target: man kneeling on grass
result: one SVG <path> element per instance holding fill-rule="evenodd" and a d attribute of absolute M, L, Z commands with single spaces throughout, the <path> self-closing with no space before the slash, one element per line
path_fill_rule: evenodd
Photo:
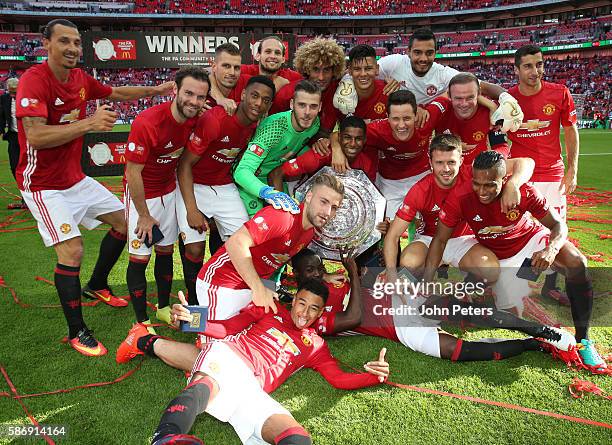
<path fill-rule="evenodd" d="M 206 412 L 218 419 L 231 424 L 243 443 L 269 443 L 279 445 L 307 445 L 313 442 L 307 432 L 286 409 L 268 395 L 277 388 L 290 376 L 303 367 L 314 369 L 336 388 L 350 390 L 383 383 L 389 375 L 389 366 L 385 359 L 386 348 L 381 349 L 378 359 L 364 365 L 365 373 L 347 373 L 341 370 L 324 341 L 310 326 L 322 315 L 329 293 L 327 287 L 318 280 L 309 280 L 302 284 L 294 298 L 290 312 L 280 305 L 276 314 L 250 304 L 237 315 L 227 320 L 208 322 L 204 335 L 225 340 L 206 343 L 194 363 L 190 383 L 167 407 L 153 436 L 152 444 L 202 444 L 198 438 L 186 435 L 191 428 L 197 415 Z M 186 308 L 178 316 L 178 320 L 191 321 L 191 316 Z"/>

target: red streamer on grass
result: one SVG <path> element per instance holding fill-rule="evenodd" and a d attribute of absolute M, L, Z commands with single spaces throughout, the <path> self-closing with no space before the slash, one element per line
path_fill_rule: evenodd
<path fill-rule="evenodd" d="M 612 429 L 612 424 L 592 420 L 588 419 L 561 414 L 543 410 L 539 410 L 518 405 L 503 402 L 499 402 L 481 398 L 441 391 L 410 385 L 406 385 L 389 381 L 386 381 L 388 385 L 408 390 L 458 399 L 508 409 L 525 412 L 538 415 L 550 417 L 588 425 Z"/>
<path fill-rule="evenodd" d="M 572 397 L 579 399 L 584 397 L 585 393 L 592 393 L 608 400 L 612 400 L 612 396 L 606 394 L 603 390 L 593 383 L 589 381 L 580 379 L 575 376 L 573 382 L 569 386 L 569 390 Z"/>
<path fill-rule="evenodd" d="M 0 371 L 3 375 L 8 386 L 13 396 L 12 398 L 17 400 L 20 405 L 27 416 L 30 420 L 32 424 L 36 426 L 41 426 L 34 417 L 29 411 L 25 404 L 22 402 L 21 397 L 18 393 L 12 381 L 9 376 L 4 367 L 0 363 Z M 43 433 L 42 436 L 46 442 L 50 445 L 55 445 L 55 443 L 50 437 Z"/>
<path fill-rule="evenodd" d="M 142 358 L 135 367 L 111 381 L 93 382 L 95 383 L 86 384 L 64 389 L 60 389 L 46 392 L 27 394 L 20 395 L 15 393 L 13 396 L 8 395 L 10 398 L 18 400 L 28 398 L 67 393 L 81 389 L 102 387 L 118 383 L 128 378 L 141 368 L 143 360 Z M 1 396 L 8 393 L 0 393 Z"/>

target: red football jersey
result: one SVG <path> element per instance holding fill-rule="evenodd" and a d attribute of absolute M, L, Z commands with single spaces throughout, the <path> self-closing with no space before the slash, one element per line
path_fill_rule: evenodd
<path fill-rule="evenodd" d="M 351 330 L 350 332 L 356 332 L 361 334 L 385 338 L 398 342 L 393 317 L 388 310 L 391 306 L 391 298 L 376 299 L 372 295 L 372 290 L 366 288 L 362 288 L 362 321 L 359 327 Z M 344 310 L 343 303 L 345 296 L 350 290 L 350 283 L 347 282 L 342 288 L 335 288 L 327 282 L 326 285 L 330 291 L 330 295 L 326 304 L 325 311 L 313 326 L 319 335 L 324 335 L 334 332 L 335 320 L 336 315 Z"/>
<path fill-rule="evenodd" d="M 479 104 L 475 114 L 472 118 L 465 120 L 457 117 L 453 110 L 450 99 L 443 97 L 439 97 L 435 99 L 445 106 L 446 110 L 436 126 L 436 133 L 450 133 L 459 137 L 463 143 L 463 160 L 464 164 L 471 165 L 478 154 L 490 148 L 508 157 L 509 153 L 509 148 L 507 143 L 501 143 L 490 146 L 489 139 L 490 117 L 490 113 L 489 109 Z"/>
<path fill-rule="evenodd" d="M 287 378 L 303 367 L 311 368 L 322 375 L 333 386 L 340 389 L 356 389 L 379 384 L 378 377 L 368 373 L 347 373 L 341 370 L 337 362 L 331 354 L 325 342 L 312 328 L 298 329 L 292 321 L 290 313 L 282 306 L 278 306 L 278 313 L 265 313 L 264 309 L 251 304 L 234 317 L 227 320 L 208 323 L 205 335 L 214 335 L 215 327 L 222 326 L 226 335 L 239 334 L 223 341 L 239 356 L 252 371 L 264 391 L 270 393 L 280 386 Z"/>
<path fill-rule="evenodd" d="M 329 85 L 323 93 L 321 98 L 322 106 L 319 116 L 320 120 L 320 128 L 332 132 L 338 119 L 342 116 L 338 110 L 333 105 L 333 97 L 338 85 L 338 81 L 332 80 Z M 290 108 L 290 102 L 293 97 L 296 85 L 301 81 L 297 80 L 285 86 L 276 94 L 272 105 L 269 112 L 270 115 L 289 110 Z"/>
<path fill-rule="evenodd" d="M 397 211 L 396 216 L 408 222 L 413 220 L 417 212 L 420 213 L 423 221 L 419 229 L 422 234 L 429 236 L 435 236 L 437 228 L 437 224 L 440 210 L 444 202 L 453 189 L 461 187 L 465 184 L 471 184 L 472 176 L 472 169 L 470 165 L 461 164 L 454 186 L 448 189 L 439 187 L 432 172 L 417 182 L 409 191 L 406 195 L 402 205 Z M 471 230 L 465 222 L 461 222 L 455 228 L 451 237 L 457 237 L 472 234 Z"/>
<path fill-rule="evenodd" d="M 279 77 L 285 78 L 291 82 L 302 79 L 302 76 L 298 72 L 288 68 L 280 68 L 275 75 Z M 244 64 L 241 67 L 241 74 L 246 74 L 252 76 L 260 75 L 259 66 L 258 64 L 252 64 L 248 65 Z"/>
<path fill-rule="evenodd" d="M 374 81 L 375 88 L 371 96 L 367 98 L 359 98 L 358 104 L 353 114 L 365 120 L 374 120 L 385 119 L 387 114 L 386 106 L 388 98 L 389 97 L 383 94 L 383 90 L 386 84 L 384 81 L 378 79 Z M 344 115 L 340 115 L 340 120 L 346 116 Z"/>
<path fill-rule="evenodd" d="M 500 260 L 515 256 L 541 228 L 541 224 L 525 213 L 529 212 L 535 218 L 543 218 L 547 213 L 549 208 L 545 199 L 533 186 L 526 184 L 520 187 L 520 204 L 506 213 L 501 212 L 501 201 L 499 197 L 491 203 L 486 205 L 482 204 L 472 189 L 472 185 L 469 183 L 460 188 L 455 188 L 445 201 L 439 215 L 440 221 L 450 227 L 454 227 L 463 221 L 468 223 L 475 235 L 479 243 L 493 251 Z"/>
<path fill-rule="evenodd" d="M 314 235 L 314 228 L 304 230 L 302 224 L 302 212 L 296 215 L 282 210 L 275 209 L 271 206 L 267 206 L 258 212 L 248 221 L 244 225 L 255 243 L 250 249 L 254 266 L 257 273 L 261 278 L 267 278 L 288 261 L 294 255 L 311 241 Z M 246 289 L 247 285 L 235 268 L 229 257 L 224 245 L 204 264 L 198 275 L 199 278 L 213 285 L 235 289 Z M 300 209 L 303 211 L 303 204 Z"/>
<path fill-rule="evenodd" d="M 282 164 L 282 168 L 283 174 L 287 177 L 294 177 L 313 173 L 317 171 L 322 167 L 331 165 L 331 161 L 332 157 L 331 152 L 326 156 L 321 156 L 311 149 L 296 158 Z M 376 177 L 377 161 L 377 157 L 362 152 L 361 151 L 350 165 L 351 169 L 357 169 L 361 170 L 374 182 Z"/>
<path fill-rule="evenodd" d="M 246 88 L 246 84 L 252 76 L 247 74 L 241 73 L 239 77 L 238 81 L 235 87 L 230 90 L 226 98 L 234 100 L 236 102 L 240 102 L 241 98 L 242 91 Z M 209 95 L 207 98 L 207 104 L 212 107 L 217 106 L 217 102 Z"/>
<path fill-rule="evenodd" d="M 564 174 L 564 165 L 561 155 L 560 126 L 566 127 L 571 126 L 577 122 L 577 116 L 574 101 L 568 88 L 563 85 L 542 81 L 542 88 L 537 94 L 530 96 L 525 96 L 520 93 L 518 86 L 512 87 L 508 92 L 516 98 L 524 113 L 524 119 L 520 130 L 514 133 L 509 132 L 508 137 L 512 141 L 511 152 L 511 158 L 530 157 L 536 162 L 534 173 L 531 180 L 535 182 L 560 182 Z"/>
<path fill-rule="evenodd" d="M 194 183 L 212 186 L 229 184 L 233 182 L 231 171 L 232 164 L 246 147 L 256 128 L 256 123 L 246 126 L 241 125 L 236 115 L 229 116 L 221 106 L 217 106 L 203 114 L 199 119 L 187 145 L 188 150 L 201 157 L 200 161 L 194 165 L 192 170 Z"/>
<path fill-rule="evenodd" d="M 126 161 L 145 165 L 142 171 L 142 178 L 144 186 L 146 199 L 162 196 L 174 190 L 176 186 L 176 166 L 180 157 L 197 121 L 197 117 L 189 119 L 182 124 L 177 122 L 173 116 L 171 110 L 172 101 L 168 101 L 145 110 L 137 116 L 132 125 L 128 140 L 128 148 L 125 153 Z M 124 174 L 124 185 L 128 182 Z"/>
<path fill-rule="evenodd" d="M 430 112 L 430 118 L 422 129 L 415 128 L 412 137 L 406 141 L 399 141 L 394 138 L 388 119 L 380 120 L 367 124 L 366 149 L 378 152 L 379 159 L 378 171 L 383 178 L 395 180 L 403 179 L 421 174 L 429 169 L 429 160 L 428 151 L 432 133 L 442 114 L 446 109 L 442 104 L 435 100 L 425 107 Z"/>
<path fill-rule="evenodd" d="M 19 84 L 15 103 L 18 126 L 18 136 L 20 148 L 20 157 L 16 172 L 17 184 L 22 191 L 32 192 L 46 190 L 64 190 L 71 187 L 85 177 L 81 167 L 82 143 L 84 138 L 80 137 L 56 147 L 39 150 L 32 149 L 26 137 L 22 121 L 23 117 L 34 117 L 45 118 L 48 125 L 60 125 L 72 123 L 86 118 L 86 101 L 108 97 L 112 92 L 112 88 L 102 84 L 79 68 L 71 69 L 67 82 L 63 83 L 59 82 L 46 62 L 30 68 L 22 75 Z"/>

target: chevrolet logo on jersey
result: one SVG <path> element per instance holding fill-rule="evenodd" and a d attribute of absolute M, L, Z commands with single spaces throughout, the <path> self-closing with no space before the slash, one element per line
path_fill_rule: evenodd
<path fill-rule="evenodd" d="M 177 149 L 172 152 L 165 155 L 160 156 L 160 158 L 167 158 L 176 159 L 180 157 L 184 149 L 184 147 L 180 147 L 182 148 Z"/>
<path fill-rule="evenodd" d="M 69 113 L 62 115 L 59 121 L 60 124 L 65 123 L 71 123 L 76 121 L 79 120 L 80 108 L 78 108 L 71 110 L 70 113 Z"/>
<path fill-rule="evenodd" d="M 300 355 L 300 351 L 293 341 L 291 337 L 287 334 L 281 331 L 276 328 L 269 328 L 266 332 L 275 339 L 278 345 L 284 350 L 289 352 L 295 356 Z"/>
<path fill-rule="evenodd" d="M 227 158 L 230 159 L 235 159 L 239 153 L 241 149 L 239 148 L 232 148 L 230 149 L 222 149 L 217 151 L 217 153 L 221 154 Z"/>
<path fill-rule="evenodd" d="M 479 230 L 478 234 L 481 235 L 497 235 L 505 233 L 512 229 L 514 226 L 512 225 L 510 226 L 488 226 L 483 228 Z"/>
<path fill-rule="evenodd" d="M 530 131 L 535 131 L 540 129 L 549 127 L 551 123 L 550 121 L 540 121 L 539 119 L 535 119 L 533 120 L 528 120 L 528 121 L 521 124 L 520 129 Z"/>
<path fill-rule="evenodd" d="M 290 258 L 291 257 L 287 254 L 279 254 L 271 253 L 272 257 L 274 258 L 276 262 L 280 264 L 284 264 L 288 262 Z"/>

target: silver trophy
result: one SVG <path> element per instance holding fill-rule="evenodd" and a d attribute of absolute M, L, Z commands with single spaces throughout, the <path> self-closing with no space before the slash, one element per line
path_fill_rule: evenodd
<path fill-rule="evenodd" d="M 314 251 L 323 258 L 334 260 L 340 260 L 338 248 L 344 246 L 355 249 L 355 256 L 362 253 L 381 239 L 381 233 L 375 229 L 376 225 L 384 220 L 386 200 L 372 183 L 363 171 L 350 169 L 344 174 L 335 172 L 331 167 L 327 166 L 321 169 L 295 190 L 295 198 L 302 202 L 316 177 L 321 174 L 326 173 L 339 177 L 343 182 L 345 189 L 344 199 L 334 219 L 324 226 L 309 246 Z"/>

